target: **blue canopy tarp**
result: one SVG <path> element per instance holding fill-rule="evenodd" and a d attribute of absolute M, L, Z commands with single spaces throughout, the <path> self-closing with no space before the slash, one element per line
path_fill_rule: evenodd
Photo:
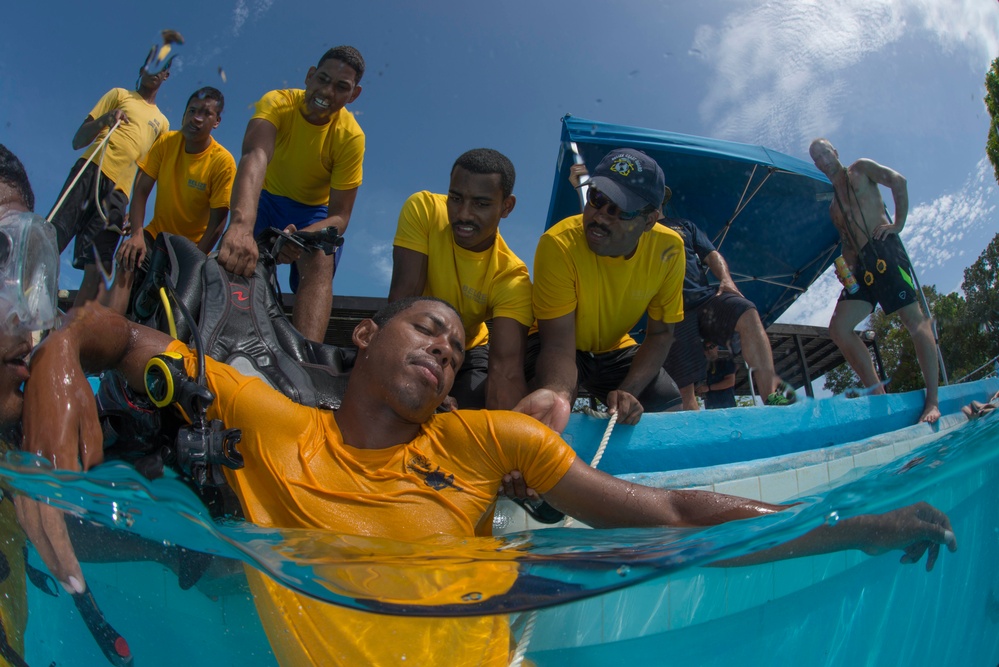
<path fill-rule="evenodd" d="M 667 215 L 688 218 L 704 230 L 728 262 L 732 276 L 745 296 L 756 303 L 765 327 L 773 323 L 810 284 L 831 264 L 838 251 L 839 239 L 828 214 L 833 190 L 827 178 L 811 163 L 759 146 L 587 120 L 566 115 L 563 119 L 561 143 L 546 228 L 566 217 L 580 212 L 580 198 L 567 179 L 573 160 L 573 143 L 591 172 L 608 151 L 617 147 L 632 147 L 646 152 L 662 166 L 673 195 L 665 210 Z"/>

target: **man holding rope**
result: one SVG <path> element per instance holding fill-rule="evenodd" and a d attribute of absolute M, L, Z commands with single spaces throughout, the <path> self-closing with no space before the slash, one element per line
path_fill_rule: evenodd
<path fill-rule="evenodd" d="M 169 130 L 169 121 L 155 104 L 160 85 L 169 77 L 169 62 L 161 69 L 144 66 L 140 69 L 135 91 L 117 87 L 104 94 L 75 133 L 72 143 L 75 150 L 90 146 L 72 169 L 55 206 L 47 218 L 56 226 L 59 252 L 63 251 L 75 236 L 72 266 L 84 270 L 84 277 L 76 296 L 75 305 L 79 305 L 96 297 L 102 276 L 95 265 L 98 257 L 106 274 L 110 274 L 116 250 L 125 221 L 125 214 L 135 177 L 137 161 L 144 157 L 156 139 Z"/>
<path fill-rule="evenodd" d="M 926 388 L 926 398 L 919 422 L 935 423 L 940 417 L 937 396 L 939 369 L 931 320 L 923 312 L 918 301 L 920 295 L 911 263 L 899 237 L 906 220 L 908 209 L 907 183 L 902 175 L 869 159 L 859 159 L 846 168 L 840 163 L 838 153 L 828 140 L 819 137 L 810 144 L 809 153 L 816 165 L 829 179 L 834 187 L 834 199 L 830 207 L 831 218 L 842 240 L 844 258 L 854 274 L 859 288 L 853 295 L 844 288 L 829 325 L 829 334 L 864 385 L 874 393 L 884 393 L 869 353 L 853 329 L 880 303 L 886 314 L 898 313 L 912 339 Z M 895 207 L 895 224 L 888 217 L 878 185 L 891 189 Z"/>

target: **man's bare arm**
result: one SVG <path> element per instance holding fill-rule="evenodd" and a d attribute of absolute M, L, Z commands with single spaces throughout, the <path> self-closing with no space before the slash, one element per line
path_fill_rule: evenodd
<path fill-rule="evenodd" d="M 277 132 L 276 126 L 263 119 L 251 119 L 247 126 L 242 147 L 242 154 L 233 183 L 231 202 L 231 220 L 220 247 L 218 261 L 229 271 L 248 277 L 252 274 L 256 264 L 258 252 L 253 236 L 258 203 L 268 165 L 273 156 Z"/>
<path fill-rule="evenodd" d="M 23 417 L 24 449 L 50 460 L 56 468 L 75 470 L 88 469 L 103 459 L 103 439 L 93 394 L 83 369 L 94 371 L 117 367 L 123 370 L 133 386 L 141 386 L 145 364 L 149 358 L 165 349 L 171 339 L 165 334 L 133 324 L 120 315 L 92 301 L 69 312 L 65 325 L 48 336 L 30 357 L 31 376 L 25 387 Z M 18 520 L 53 575 L 71 592 L 84 593 L 86 584 L 67 532 L 62 512 L 54 506 L 33 501 L 24 495 L 15 499 Z"/>
<path fill-rule="evenodd" d="M 123 109 L 114 109 L 96 119 L 88 115 L 75 134 L 72 140 L 72 145 L 75 150 L 80 150 L 91 144 L 98 135 L 106 128 L 111 128 L 119 119 L 123 123 L 129 123 L 127 115 Z"/>
<path fill-rule="evenodd" d="M 354 188 L 347 190 L 337 190 L 331 188 L 328 209 L 328 218 L 312 224 L 302 229 L 302 231 L 317 231 L 332 226 L 337 227 L 339 235 L 344 235 L 350 220 L 358 189 Z"/>
<path fill-rule="evenodd" d="M 497 316 L 493 321 L 489 341 L 489 348 L 488 370 L 486 386 L 486 409 L 511 410 L 528 393 L 524 373 L 524 362 L 528 327 L 511 318 Z"/>
<path fill-rule="evenodd" d="M 426 286 L 428 265 L 428 255 L 406 248 L 393 246 L 393 270 L 388 299 L 389 303 L 403 298 L 422 295 Z"/>
<path fill-rule="evenodd" d="M 543 498 L 554 507 L 592 526 L 601 528 L 659 526 L 692 527 L 707 526 L 774 513 L 788 507 L 706 491 L 656 489 L 633 484 L 598 471 L 576 459 L 567 473 Z M 894 550 L 904 551 L 902 563 L 915 563 L 928 551 L 927 570 L 933 567 L 942 544 L 952 551 L 957 549 L 956 539 L 947 516 L 926 503 L 917 503 L 881 515 L 865 515 L 844 519 L 833 525 L 823 525 L 798 538 L 756 553 L 715 563 L 724 566 L 741 566 L 858 548 L 871 556 Z"/>
<path fill-rule="evenodd" d="M 875 229 L 873 236 L 881 239 L 885 233 L 901 233 L 907 218 L 909 204 L 906 179 L 896 171 L 868 159 L 860 159 L 853 166 L 875 183 L 887 187 L 891 190 L 894 203 L 895 215 L 894 225 L 883 225 Z"/>
<path fill-rule="evenodd" d="M 720 282 L 718 293 L 728 292 L 743 296 L 731 276 L 726 260 L 719 252 L 715 250 L 709 253 L 704 259 L 712 273 Z"/>
<path fill-rule="evenodd" d="M 567 426 L 572 404 L 576 396 L 577 374 L 575 356 L 575 310 L 559 318 L 538 321 L 541 349 L 537 360 L 535 377 L 532 383 L 537 388 L 516 404 L 514 410 L 533 417 L 560 434 Z"/>
<path fill-rule="evenodd" d="M 210 209 L 209 220 L 204 234 L 198 244 L 199 249 L 206 254 L 210 253 L 215 246 L 224 231 L 226 221 L 229 211 L 229 207 L 219 207 Z"/>
<path fill-rule="evenodd" d="M 116 254 L 118 263 L 127 271 L 135 271 L 142 261 L 146 253 L 145 241 L 143 237 L 144 220 L 149 196 L 155 183 L 155 179 L 138 167 L 128 214 L 130 237 L 122 242 Z"/>
<path fill-rule="evenodd" d="M 656 376 L 664 363 L 673 341 L 674 324 L 661 322 L 650 317 L 645 338 L 636 353 L 626 376 L 617 390 L 610 392 L 607 398 L 608 408 L 618 413 L 620 422 L 626 424 L 637 424 L 644 410 L 637 398 Z"/>

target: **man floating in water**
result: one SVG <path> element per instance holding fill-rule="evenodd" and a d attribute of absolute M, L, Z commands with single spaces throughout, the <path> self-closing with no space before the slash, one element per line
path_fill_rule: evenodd
<path fill-rule="evenodd" d="M 465 410 L 437 413 L 464 358 L 464 327 L 454 308 L 429 296 L 396 301 L 357 326 L 352 334 L 359 354 L 340 408 L 336 412 L 298 405 L 257 378 L 245 377 L 226 365 L 205 359 L 208 388 L 217 396 L 208 414 L 242 430 L 241 452 L 246 467 L 226 473 L 249 520 L 264 526 L 312 529 L 417 542 L 444 534 L 466 538 L 481 534 L 505 475 L 513 468 L 554 507 L 595 527 L 634 526 L 706 526 L 775 513 L 785 507 L 711 492 L 656 489 L 632 484 L 587 466 L 557 434 L 530 417 L 509 411 Z M 505 616 L 442 618 L 382 616 L 323 603 L 289 590 L 252 568 L 247 573 L 264 627 L 280 664 L 399 664 L 455 664 L 508 665 L 511 633 Z M 31 451 L 65 468 L 88 468 L 101 460 L 100 430 L 83 369 L 118 368 L 133 386 L 142 386 L 149 359 L 166 353 L 182 360 L 189 375 L 197 369 L 197 354 L 165 334 L 136 324 L 95 304 L 74 312 L 34 353 L 26 393 L 25 435 Z M 917 562 L 925 552 L 931 569 L 943 544 L 953 551 L 957 545 L 947 516 L 923 502 L 880 515 L 859 516 L 824 525 L 796 539 L 729 563 L 746 564 L 855 548 L 873 555 L 903 549 L 903 562 Z M 55 508 L 37 503 L 26 527 L 32 540 L 46 541 Z"/>
<path fill-rule="evenodd" d="M 885 392 L 866 347 L 854 331 L 854 327 L 870 314 L 879 303 L 887 314 L 898 313 L 912 339 L 926 388 L 924 408 L 919 421 L 933 423 L 940 418 L 937 393 L 939 370 L 931 321 L 921 310 L 913 269 L 899 236 L 904 226 L 908 211 L 907 183 L 902 175 L 869 159 L 859 159 L 846 168 L 840 163 L 838 153 L 828 140 L 821 138 L 811 142 L 809 152 L 816 165 L 834 185 L 834 199 L 830 207 L 832 220 L 841 237 L 844 258 L 855 276 L 859 288 L 854 294 L 843 289 L 829 325 L 829 334 L 864 385 L 876 394 Z M 895 224 L 888 217 L 878 185 L 888 187 L 892 192 L 895 208 Z"/>

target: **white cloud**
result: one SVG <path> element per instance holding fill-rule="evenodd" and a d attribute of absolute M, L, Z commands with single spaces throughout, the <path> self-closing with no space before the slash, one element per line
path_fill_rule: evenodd
<path fill-rule="evenodd" d="M 393 247 L 391 243 L 385 242 L 372 244 L 367 251 L 371 257 L 371 267 L 372 271 L 380 282 L 386 285 L 390 284 L 393 268 L 392 255 Z"/>
<path fill-rule="evenodd" d="M 257 19 L 269 10 L 273 4 L 273 0 L 250 0 L 249 6 L 246 0 L 237 0 L 233 13 L 232 35 L 237 36 L 252 13 L 253 19 Z"/>
<path fill-rule="evenodd" d="M 715 136 L 760 143 L 791 151 L 815 136 L 834 132 L 840 124 L 839 110 L 848 107 L 852 90 L 847 84 L 846 71 L 915 30 L 926 31 L 944 50 L 966 49 L 975 64 L 989 63 L 999 49 L 999 4 L 982 0 L 831 0 L 827 1 L 777 0 L 769 3 L 751 4 L 729 15 L 721 27 L 701 26 L 696 32 L 691 50 L 700 54 L 716 70 L 710 89 L 701 106 L 701 114 Z"/>
<path fill-rule="evenodd" d="M 997 191 L 992 166 L 987 158 L 982 158 L 973 172 L 958 193 L 947 193 L 930 202 L 920 204 L 911 210 L 902 234 L 911 259 L 917 270 L 933 269 L 944 266 L 952 259 L 963 255 L 962 240 L 991 226 L 996 208 Z M 988 241 L 989 234 L 977 234 Z"/>

